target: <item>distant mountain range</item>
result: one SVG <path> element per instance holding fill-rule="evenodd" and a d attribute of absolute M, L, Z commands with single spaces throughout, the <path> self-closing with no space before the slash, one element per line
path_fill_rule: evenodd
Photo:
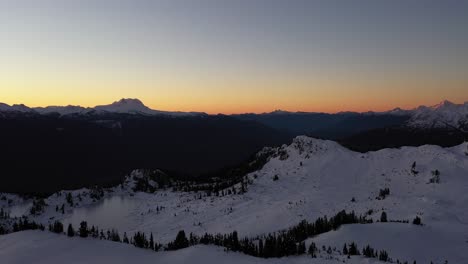
<path fill-rule="evenodd" d="M 281 130 L 288 131 L 296 135 L 305 134 L 336 139 L 344 136 L 348 136 L 358 132 L 387 127 L 402 126 L 409 128 L 424 129 L 456 129 L 464 131 L 468 131 L 468 102 L 461 104 L 455 104 L 446 100 L 434 106 L 422 106 L 409 110 L 405 110 L 398 108 L 389 111 L 379 112 L 340 112 L 335 114 L 308 112 L 292 112 L 277 110 L 269 113 L 255 114 L 240 114 L 235 116 L 244 120 L 248 120 L 257 121 L 270 126 Z"/>
<path fill-rule="evenodd" d="M 183 177 L 193 177 L 242 163 L 264 146 L 277 145 L 287 142 L 291 138 L 287 134 L 256 122 L 240 120 L 229 116 L 186 113 L 159 112 L 148 108 L 139 101 L 125 99 L 107 106 L 100 106 L 90 109 L 75 107 L 52 107 L 32 109 L 22 105 L 9 106 L 2 104 L 0 112 L 0 160 L 2 160 L 0 191 L 41 193 L 93 185 L 118 184 L 124 175 L 137 168 L 160 168 Z"/>
<path fill-rule="evenodd" d="M 257 151 L 266 146 L 276 146 L 289 143 L 295 136 L 304 135 L 335 140 L 349 149 L 363 152 L 391 147 L 412 146 L 435 144 L 442 146 L 453 146 L 468 140 L 468 103 L 456 104 L 445 101 L 435 106 L 422 106 L 412 110 L 395 109 L 387 112 L 367 112 L 363 113 L 345 112 L 334 114 L 275 111 L 261 114 L 217 115 L 195 112 L 169 112 L 150 109 L 137 99 L 123 99 L 108 105 L 86 108 L 78 106 L 52 106 L 40 108 L 31 108 L 24 105 L 14 105 L 0 104 L 0 137 L 2 168 L 2 181 L 0 191 L 29 192 L 47 192 L 96 184 L 114 184 L 132 169 L 159 168 L 179 177 L 195 177 L 208 174 L 213 175 L 222 174 L 248 161 Z"/>
<path fill-rule="evenodd" d="M 333 114 L 314 112 L 292 112 L 277 110 L 269 113 L 253 114 L 255 113 L 238 114 L 230 115 L 240 119 L 257 121 L 278 129 L 288 131 L 294 134 L 320 132 L 329 128 L 343 126 L 342 122 L 350 121 L 357 122 L 368 121 L 374 119 L 380 119 L 376 124 L 369 123 L 361 129 L 365 130 L 371 128 L 375 128 L 404 123 L 408 127 L 427 129 L 434 128 L 453 128 L 465 130 L 468 126 L 468 102 L 461 104 L 456 104 L 446 100 L 434 106 L 420 106 L 414 109 L 406 110 L 399 108 L 382 112 L 341 112 Z M 46 115 L 57 115 L 61 116 L 76 115 L 132 114 L 137 115 L 161 115 L 177 117 L 196 116 L 208 116 L 208 114 L 201 112 L 173 112 L 157 110 L 153 110 L 145 105 L 138 99 L 122 99 L 107 105 L 101 105 L 93 107 L 69 106 L 57 106 L 37 107 L 31 108 L 22 104 L 8 105 L 0 102 L 0 114 L 15 113 L 24 113 Z"/>
<path fill-rule="evenodd" d="M 153 115 L 185 116 L 206 115 L 205 113 L 193 112 L 173 112 L 154 110 L 146 106 L 138 99 L 122 99 L 120 100 L 108 105 L 100 105 L 92 108 L 88 107 L 75 106 L 71 105 L 65 106 L 56 106 L 38 107 L 32 108 L 28 107 L 23 104 L 18 104 L 10 106 L 0 102 L 0 112 L 11 112 L 34 113 L 45 115 L 52 114 L 58 114 L 62 116 L 67 115 L 83 115 L 98 114 L 119 113 L 130 114 Z"/>

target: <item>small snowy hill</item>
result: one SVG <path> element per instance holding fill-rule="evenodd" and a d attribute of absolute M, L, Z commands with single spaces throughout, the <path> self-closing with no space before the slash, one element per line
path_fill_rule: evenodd
<path fill-rule="evenodd" d="M 362 247 L 367 243 L 380 245 L 392 255 L 408 260 L 426 260 L 428 256 L 439 256 L 451 260 L 458 260 L 468 246 L 468 159 L 468 143 L 449 148 L 427 145 L 419 147 L 404 147 L 400 149 L 385 149 L 375 152 L 361 153 L 353 152 L 334 142 L 301 136 L 294 139 L 291 145 L 268 150 L 274 153 L 262 169 L 247 175 L 248 186 L 245 193 L 241 193 L 241 183 L 233 187 L 219 191 L 225 195 L 207 196 L 203 193 L 174 192 L 170 189 L 160 189 L 153 193 L 133 192 L 134 177 L 138 177 L 138 170 L 121 186 L 116 187 L 106 194 L 103 203 L 95 203 L 86 195 L 87 190 L 71 191 L 75 201 L 80 193 L 82 198 L 72 209 L 67 204 L 64 215 L 55 208 L 67 203 L 64 194 L 53 195 L 45 200 L 48 205 L 43 214 L 30 217 L 46 224 L 55 219 L 77 226 L 82 219 L 102 228 L 117 228 L 121 232 L 143 231 L 147 233 L 152 232 L 157 240 L 165 243 L 174 239 L 176 233 L 181 229 L 200 235 L 206 233 L 227 233 L 237 229 L 240 236 L 254 236 L 285 229 L 305 219 L 311 221 L 325 215 L 331 216 L 342 210 L 354 211 L 359 215 L 367 215 L 375 221 L 380 219 L 381 212 L 386 211 L 389 220 L 406 220 L 411 223 L 381 224 L 375 231 L 370 224 L 367 231 L 352 233 L 344 237 L 350 237 Z M 399 239 L 411 241 L 419 237 L 419 243 L 423 243 L 425 239 L 433 241 L 426 246 L 399 243 Z M 424 251 L 432 245 L 441 246 L 445 244 L 448 248 L 441 249 L 433 255 L 424 255 Z M 327 240 L 327 244 L 351 242 L 347 239 L 326 239 L 319 236 L 318 241 Z M 381 243 L 374 237 L 378 232 L 390 236 L 388 243 Z M 411 222 L 418 215 L 422 220 L 424 226 L 412 226 Z M 381 190 L 389 189 L 389 195 L 382 195 Z M 112 197 L 118 197 L 118 205 L 113 204 Z M 395 232 L 406 235 L 394 236 Z M 115 206 L 121 209 L 112 210 Z"/>

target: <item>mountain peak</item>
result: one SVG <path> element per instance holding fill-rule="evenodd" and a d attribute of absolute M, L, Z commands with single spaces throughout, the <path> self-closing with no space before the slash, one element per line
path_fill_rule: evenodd
<path fill-rule="evenodd" d="M 134 98 L 123 98 L 118 101 L 112 103 L 111 105 L 118 106 L 124 106 L 128 105 L 137 106 L 142 106 L 146 107 L 141 100 Z"/>
<path fill-rule="evenodd" d="M 152 114 L 157 111 L 151 109 L 144 105 L 142 101 L 138 99 L 127 98 L 123 98 L 118 101 L 116 101 L 109 105 L 105 105 L 97 106 L 93 109 L 100 111 L 112 112 L 119 113 L 139 113 Z"/>
<path fill-rule="evenodd" d="M 421 106 L 413 111 L 412 117 L 409 121 L 409 125 L 415 127 L 427 128 L 434 127 L 445 127 L 449 126 L 453 127 L 462 128 L 468 124 L 468 104 L 456 104 L 451 102 L 447 100 L 445 100 L 431 107 Z"/>
<path fill-rule="evenodd" d="M 32 109 L 28 107 L 23 104 L 15 104 L 11 106 L 7 104 L 3 103 L 0 103 L 0 111 L 15 112 L 31 112 L 32 110 Z"/>
<path fill-rule="evenodd" d="M 279 109 L 277 109 L 271 112 L 269 113 L 272 114 L 290 114 L 291 112 Z"/>
<path fill-rule="evenodd" d="M 451 107 L 456 105 L 452 102 L 448 100 L 444 100 L 438 104 L 435 105 L 431 108 L 438 109 L 447 107 Z"/>

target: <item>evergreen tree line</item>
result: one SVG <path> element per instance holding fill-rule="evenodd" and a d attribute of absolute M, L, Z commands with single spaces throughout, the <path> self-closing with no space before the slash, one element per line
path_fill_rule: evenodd
<path fill-rule="evenodd" d="M 10 217 L 9 213 L 2 208 L 0 210 L 0 219 L 6 219 Z"/>
<path fill-rule="evenodd" d="M 385 199 L 389 194 L 390 196 L 390 189 L 388 188 L 383 188 L 385 189 L 380 189 L 379 192 L 379 196 L 375 199 L 381 200 Z"/>
<path fill-rule="evenodd" d="M 110 229 L 105 232 L 101 229 L 99 232 L 99 228 L 92 226 L 90 229 L 86 221 L 81 221 L 79 228 L 75 231 L 71 223 L 68 225 L 67 232 L 67 236 L 72 237 L 77 236 L 85 238 L 87 237 L 98 238 L 102 240 L 107 240 L 122 243 L 131 244 L 135 246 L 135 247 L 149 249 L 157 251 L 163 246 L 155 242 L 154 241 L 152 232 L 148 240 L 145 234 L 141 232 L 137 232 L 129 239 L 125 231 L 122 238 L 121 238 L 118 231 L 115 229 Z M 60 228 L 61 223 L 57 221 L 52 225 L 52 228 L 56 225 L 60 226 L 57 229 L 48 229 L 56 233 L 63 233 L 63 224 Z"/>
<path fill-rule="evenodd" d="M 141 170 L 144 176 L 140 178 L 134 177 L 135 183 L 134 191 L 154 192 L 158 189 L 149 184 L 150 180 L 157 183 L 159 188 L 173 188 L 174 191 L 193 192 L 203 192 L 205 196 L 221 196 L 235 194 L 241 194 L 246 192 L 248 185 L 253 182 L 247 176 L 249 173 L 260 170 L 266 163 L 275 150 L 271 149 L 255 155 L 244 162 L 236 166 L 223 168 L 214 172 L 198 175 L 195 179 L 189 175 L 186 175 L 174 172 L 169 172 L 166 174 L 156 170 Z M 200 195 L 196 197 L 200 199 L 204 196 Z M 236 189 L 235 185 L 241 185 Z"/>
<path fill-rule="evenodd" d="M 33 202 L 32 206 L 30 210 L 30 213 L 34 215 L 37 215 L 42 213 L 44 209 L 47 205 L 45 202 L 45 200 L 41 198 L 37 198 L 39 199 L 34 199 Z"/>
<path fill-rule="evenodd" d="M 318 218 L 315 222 L 309 222 L 305 220 L 287 230 L 271 233 L 260 237 L 239 239 L 236 231 L 228 234 L 211 234 L 205 233 L 201 238 L 191 233 L 189 239 L 180 237 L 185 236 L 185 231 L 180 231 L 175 241 L 168 244 L 168 249 L 173 250 L 193 245 L 202 244 L 208 245 L 208 244 L 225 247 L 227 250 L 238 251 L 251 256 L 266 258 L 277 258 L 294 255 L 300 255 L 306 253 L 306 249 L 304 241 L 308 238 L 337 229 L 343 224 L 372 223 L 372 221 L 360 216 L 356 216 L 354 212 L 348 213 L 343 210 L 331 218 L 323 217 Z M 184 244 L 179 242 L 184 240 Z"/>
<path fill-rule="evenodd" d="M 41 230 L 45 230 L 45 228 L 42 224 L 38 224 L 34 221 L 30 221 L 27 217 L 23 217 L 18 220 L 18 222 L 13 222 L 13 232 L 17 232 L 27 230 L 37 230 L 37 229 Z"/>
<path fill-rule="evenodd" d="M 368 245 L 362 249 L 362 254 L 364 257 L 371 258 L 377 258 L 381 261 L 388 262 L 386 261 L 391 261 L 391 260 L 388 255 L 388 253 L 384 250 L 379 251 L 374 249 L 369 245 Z M 354 255 L 360 255 L 360 253 L 355 243 L 353 243 L 349 245 L 349 250 L 347 251 L 346 252 L 347 246 L 345 243 L 343 250 L 343 254 Z"/>
<path fill-rule="evenodd" d="M 302 221 L 298 224 L 286 230 L 270 233 L 265 235 L 252 238 L 247 237 L 240 239 L 236 230 L 231 233 L 225 234 L 218 233 L 214 235 L 207 233 L 201 236 L 190 233 L 188 239 L 184 230 L 179 231 L 174 241 L 170 242 L 165 246 L 156 242 L 151 232 L 149 237 L 143 232 L 136 232 L 132 237 L 128 238 L 125 232 L 121 238 L 117 229 L 113 229 L 105 231 L 93 226 L 90 229 L 86 221 L 82 221 L 76 232 L 71 223 L 69 224 L 66 233 L 70 237 L 78 236 L 83 238 L 90 237 L 96 238 L 134 245 L 135 247 L 158 251 L 163 249 L 168 251 L 181 249 L 200 244 L 209 245 L 214 245 L 223 247 L 230 251 L 240 252 L 247 255 L 263 258 L 278 258 L 295 255 L 302 255 L 307 253 L 313 257 L 316 257 L 319 250 L 312 241 L 307 251 L 304 240 L 337 229 L 344 224 L 363 224 L 372 223 L 373 221 L 361 216 L 356 216 L 355 212 L 347 213 L 344 209 L 334 216 L 329 218 L 325 216 L 318 218 L 315 222 Z M 381 261 L 392 261 L 385 250 L 377 251 L 368 245 L 359 251 L 357 244 L 354 242 L 348 245 L 345 243 L 341 254 L 350 256 L 357 255 L 362 255 L 369 258 L 377 258 Z M 44 230 L 44 226 L 33 221 L 29 221 L 25 216 L 13 224 L 13 231 L 33 230 L 37 229 Z M 65 234 L 63 224 L 59 220 L 49 224 L 49 231 L 60 234 Z M 323 250 L 329 254 L 333 252 L 329 246 L 328 251 L 324 246 Z M 2 230 L 0 226 L 0 235 Z"/>
<path fill-rule="evenodd" d="M 265 258 L 280 257 L 304 254 L 306 250 L 303 240 L 339 228 L 342 224 L 363 223 L 370 223 L 373 221 L 361 216 L 356 216 L 354 212 L 348 213 L 343 210 L 331 218 L 323 217 L 318 218 L 315 222 L 302 221 L 298 224 L 286 230 L 270 233 L 260 237 L 239 239 L 237 231 L 227 234 L 210 234 L 206 233 L 200 237 L 191 233 L 188 238 L 183 230 L 179 231 L 174 241 L 167 244 L 164 250 L 176 250 L 199 244 L 222 246 L 229 250 L 241 252 L 248 255 Z M 75 236 L 86 237 L 90 236 L 96 238 L 131 244 L 137 247 L 155 250 L 160 250 L 162 246 L 154 241 L 152 233 L 148 236 L 141 232 L 137 232 L 129 239 L 125 232 L 122 240 L 117 230 L 107 230 L 106 235 L 102 229 L 100 232 L 98 228 L 93 226 L 89 228 L 86 221 L 82 221 L 77 231 L 69 224 L 66 234 L 71 237 Z M 14 223 L 14 231 L 18 231 L 30 229 L 44 229 L 43 225 L 38 225 L 34 222 L 29 222 L 26 218 Z M 49 225 L 49 231 L 56 233 L 64 233 L 64 227 L 61 222 L 57 221 Z"/>

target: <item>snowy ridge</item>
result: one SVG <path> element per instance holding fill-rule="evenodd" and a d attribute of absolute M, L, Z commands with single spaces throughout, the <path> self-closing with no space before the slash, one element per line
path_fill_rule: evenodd
<path fill-rule="evenodd" d="M 33 112 L 34 110 L 28 107 L 23 104 L 15 104 L 11 106 L 7 104 L 1 103 L 0 104 L 0 112 L 23 112 L 21 113 L 28 112 Z"/>
<path fill-rule="evenodd" d="M 409 127 L 422 129 L 441 128 L 450 128 L 461 129 L 468 128 L 468 102 L 461 104 L 456 104 L 444 99 L 443 101 L 433 106 L 420 106 L 414 109 L 407 110 L 399 108 L 396 108 L 392 110 L 383 112 L 368 112 L 362 114 L 375 115 L 380 115 L 384 114 L 402 116 L 409 116 L 410 118 L 406 124 Z"/>
<path fill-rule="evenodd" d="M 192 232 L 200 235 L 204 233 L 225 233 L 237 230 L 241 236 L 254 236 L 284 229 L 296 224 L 303 219 L 314 220 L 323 215 L 331 216 L 344 209 L 378 220 L 382 211 L 387 213 L 389 219 L 411 221 L 417 216 L 421 216 L 424 226 L 399 223 L 370 226 L 371 234 L 399 232 L 405 233 L 415 246 L 401 247 L 396 238 L 382 241 L 368 234 L 340 229 L 336 235 L 349 241 L 360 241 L 359 246 L 376 241 L 380 249 L 388 250 L 392 257 L 410 260 L 409 255 L 419 262 L 430 259 L 442 263 L 445 257 L 451 263 L 462 263 L 468 235 L 468 143 L 449 148 L 429 145 L 418 147 L 404 147 L 400 149 L 385 149 L 375 152 L 359 153 L 348 150 L 335 142 L 299 136 L 290 144 L 277 148 L 263 168 L 247 175 L 248 186 L 245 193 L 240 194 L 241 184 L 234 186 L 237 192 L 228 194 L 232 187 L 219 191 L 225 194 L 208 196 L 199 193 L 175 192 L 170 189 L 158 189 L 153 193 L 133 192 L 134 183 L 132 179 L 142 173 L 136 170 L 124 184 L 105 193 L 105 203 L 111 203 L 110 197 L 127 197 L 134 205 L 120 212 L 114 217 L 126 220 L 109 224 L 98 211 L 94 210 L 88 221 L 103 228 L 117 228 L 121 232 L 143 231 L 154 234 L 158 241 L 167 242 L 173 239 L 178 230 L 184 229 L 187 233 Z M 48 206 L 42 214 L 30 217 L 45 224 L 55 219 L 76 224 L 82 220 L 74 218 L 74 211 L 96 206 L 101 202 L 93 202 L 85 189 L 71 191 L 75 202 L 80 193 L 83 199 L 72 208 L 66 205 L 64 214 L 57 212 L 55 208 L 64 204 L 66 190 L 60 195 L 53 195 L 46 199 Z M 448 246 L 428 255 L 423 246 L 430 241 L 443 241 Z M 314 241 L 326 245 L 336 243 L 325 234 Z M 390 195 L 379 198 L 379 191 L 385 188 L 390 189 Z M 440 183 L 431 183 L 435 171 L 440 172 Z M 423 236 L 413 235 L 422 232 Z"/>
<path fill-rule="evenodd" d="M 412 116 L 408 124 L 408 125 L 412 127 L 423 128 L 428 128 L 435 127 L 439 128 L 444 127 L 466 128 L 468 125 L 468 101 L 463 104 L 455 104 L 448 101 L 444 101 L 439 104 L 429 107 L 421 106 L 416 109 L 412 111 Z"/>
<path fill-rule="evenodd" d="M 468 102 L 461 104 L 456 104 L 446 100 L 445 100 L 438 104 L 433 106 L 422 106 L 412 109 L 402 109 L 398 107 L 388 111 L 378 112 L 371 111 L 358 113 L 359 112 L 339 112 L 336 114 L 345 115 L 362 115 L 371 116 L 375 115 L 378 116 L 382 115 L 405 116 L 411 117 L 410 119 L 406 124 L 408 127 L 424 129 L 439 128 L 445 128 L 468 129 Z M 304 112 L 291 112 L 280 110 L 261 114 L 262 115 L 291 115 L 314 114 L 322 114 L 324 113 Z"/>
<path fill-rule="evenodd" d="M 92 111 L 92 109 L 90 108 L 86 108 L 79 106 L 75 106 L 70 105 L 66 106 L 54 106 L 40 107 L 34 108 L 35 111 L 41 114 L 45 114 L 58 113 L 61 115 L 78 114 L 84 114 L 84 113 Z"/>

